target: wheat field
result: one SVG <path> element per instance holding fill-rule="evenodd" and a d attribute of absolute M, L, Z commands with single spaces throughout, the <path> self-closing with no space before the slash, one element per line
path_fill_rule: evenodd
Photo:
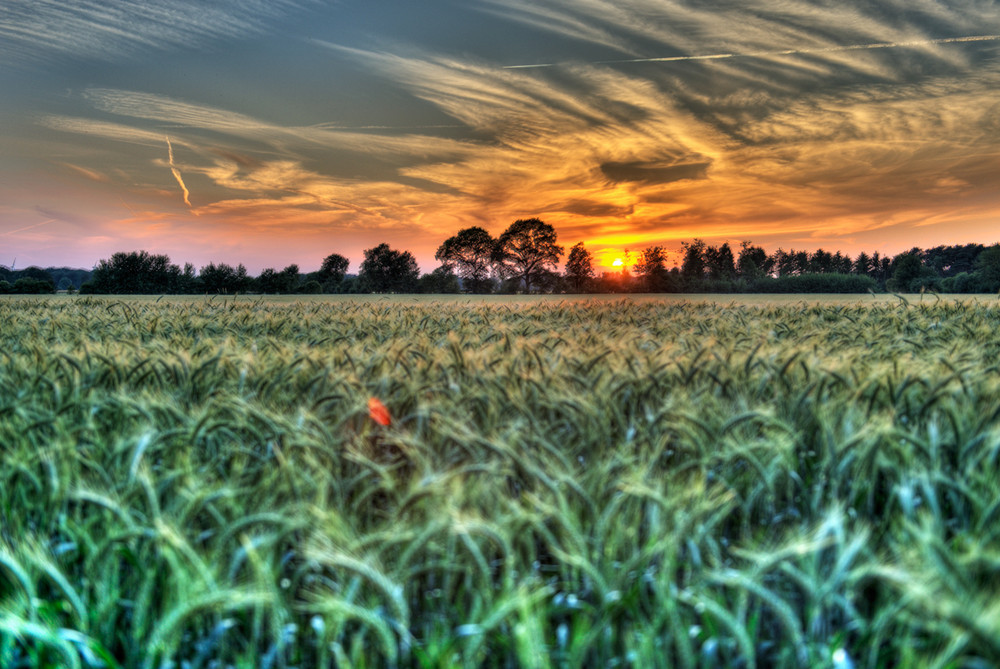
<path fill-rule="evenodd" d="M 722 302 L 666 299 L 537 300 L 321 299 L 120 299 L 60 296 L 0 300 L 0 666 L 7 667 L 873 667 L 988 667 L 1000 665 L 1000 308 L 993 302 L 923 299 Z"/>

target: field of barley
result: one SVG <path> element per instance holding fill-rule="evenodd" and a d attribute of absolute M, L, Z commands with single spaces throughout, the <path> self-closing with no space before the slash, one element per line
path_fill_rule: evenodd
<path fill-rule="evenodd" d="M 665 299 L 267 299 L 251 298 L 121 299 L 60 296 L 0 299 L 0 663 L 1 667 L 298 667 L 994 667 L 1000 665 L 1000 307 L 994 300 L 887 299 L 704 301 Z"/>

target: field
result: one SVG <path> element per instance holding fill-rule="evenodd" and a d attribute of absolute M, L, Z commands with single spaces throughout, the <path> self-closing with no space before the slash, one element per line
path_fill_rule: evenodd
<path fill-rule="evenodd" d="M 56 298 L 0 300 L 0 667 L 463 667 L 990 667 L 1000 665 L 1000 308 L 996 299 L 802 298 L 455 299 Z M 392 422 L 382 425 L 370 397 L 384 403 Z"/>

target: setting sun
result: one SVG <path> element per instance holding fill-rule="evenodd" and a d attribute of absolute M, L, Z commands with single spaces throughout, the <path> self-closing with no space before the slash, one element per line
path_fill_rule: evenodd
<path fill-rule="evenodd" d="M 617 258 L 613 261 L 612 266 L 615 267 L 622 267 L 624 264 L 622 259 L 621 258 Z"/>

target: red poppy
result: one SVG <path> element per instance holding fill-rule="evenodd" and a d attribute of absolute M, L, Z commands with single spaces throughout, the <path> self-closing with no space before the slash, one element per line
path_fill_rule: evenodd
<path fill-rule="evenodd" d="M 383 426 L 389 426 L 391 422 L 391 416 L 387 407 L 378 399 L 373 397 L 368 400 L 368 407 L 370 419 Z"/>

